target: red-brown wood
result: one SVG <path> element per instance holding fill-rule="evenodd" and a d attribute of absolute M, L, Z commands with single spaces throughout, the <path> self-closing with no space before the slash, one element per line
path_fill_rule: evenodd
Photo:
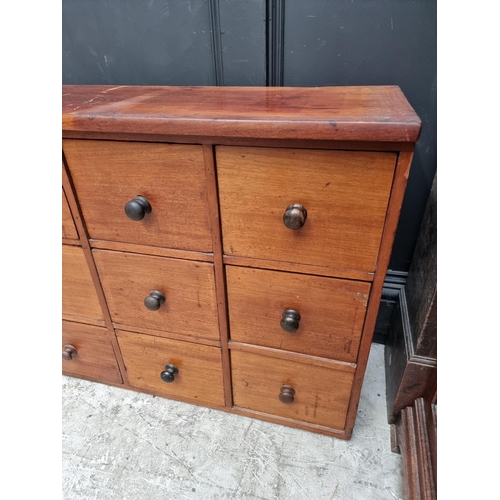
<path fill-rule="evenodd" d="M 262 269 L 274 270 L 313 275 L 334 277 L 360 281 L 364 281 L 369 282 L 373 281 L 374 273 L 370 272 L 351 269 L 347 269 L 336 267 L 325 267 L 293 262 L 249 258 L 224 255 L 223 260 L 224 264 L 235 265 L 246 267 Z"/>
<path fill-rule="evenodd" d="M 161 247 L 157 247 L 109 241 L 97 240 L 90 239 L 89 241 L 92 248 L 109 250 L 113 250 L 138 254 L 153 255 L 163 257 L 180 258 L 178 259 L 213 262 L 213 253 L 207 253 L 188 251 Z"/>
<path fill-rule="evenodd" d="M 62 309 L 63 315 L 66 315 L 79 322 L 88 322 L 87 319 L 99 322 L 103 319 L 103 314 L 86 261 L 84 253 L 80 247 L 63 245 L 62 250 Z"/>
<path fill-rule="evenodd" d="M 368 283 L 292 273 L 287 273 L 231 266 L 227 266 L 226 275 L 231 335 L 233 341 L 257 345 L 350 362 L 356 362 L 359 343 L 363 326 L 370 287 Z M 301 315 L 294 332 L 284 330 L 281 324 L 283 312 L 290 309 Z"/>
<path fill-rule="evenodd" d="M 63 86 L 63 132 L 85 132 L 98 130 L 105 133 L 165 134 L 192 136 L 233 137 L 333 140 L 413 142 L 419 138 L 421 123 L 398 86 L 289 88 L 277 87 L 154 87 L 122 86 Z"/>
<path fill-rule="evenodd" d="M 376 265 L 397 156 L 392 153 L 260 148 L 221 147 L 217 146 L 216 157 L 224 253 L 228 255 L 305 264 L 324 267 L 331 266 L 373 272 Z M 289 206 L 298 206 L 304 213 L 301 226 L 291 230 L 283 220 Z"/>
<path fill-rule="evenodd" d="M 158 331 L 157 335 L 168 337 L 170 333 L 201 337 L 212 340 L 219 340 L 219 334 L 213 265 L 208 263 L 101 250 L 93 250 L 92 255 L 97 268 L 113 323 L 116 328 L 134 329 L 140 326 Z M 156 311 L 149 310 L 143 301 L 155 290 L 161 292 L 166 300 Z"/>
<path fill-rule="evenodd" d="M 302 363 L 306 363 L 313 366 L 328 367 L 333 367 L 337 370 L 352 373 L 356 372 L 356 364 L 343 361 L 333 360 L 328 358 L 312 356 L 307 354 L 285 351 L 278 349 L 243 343 L 229 341 L 228 346 L 231 351 L 240 351 L 254 353 L 263 356 L 268 356 L 279 359 L 290 360 Z"/>
<path fill-rule="evenodd" d="M 139 334 L 120 330 L 116 332 L 128 373 L 130 385 L 139 389 L 143 388 L 153 390 L 156 394 L 167 397 L 173 394 L 181 398 L 221 405 L 224 403 L 223 380 L 221 361 L 221 352 L 219 348 Z M 174 365 L 178 370 L 173 382 L 165 383 L 159 375 L 165 370 L 167 365 Z"/>
<path fill-rule="evenodd" d="M 115 336 L 112 322 L 94 261 L 93 259 L 87 231 L 83 221 L 79 205 L 75 196 L 74 189 L 71 179 L 68 174 L 67 168 L 63 158 L 62 167 L 62 185 L 78 232 L 80 237 L 80 243 L 83 250 L 96 292 L 100 304 L 103 312 L 105 324 L 107 331 L 119 368 L 122 379 L 124 384 L 128 385 L 128 380 L 125 367 L 117 340 Z"/>
<path fill-rule="evenodd" d="M 77 231 L 73 221 L 64 190 L 62 190 L 62 234 L 63 244 L 65 240 L 72 241 L 72 244 L 79 244 Z"/>
<path fill-rule="evenodd" d="M 390 152 L 413 151 L 415 146 L 414 142 L 361 141 L 312 140 L 314 139 L 298 140 L 277 138 L 273 139 L 264 139 L 245 137 L 241 138 L 237 137 L 196 136 L 146 133 L 139 135 L 132 133 L 89 131 L 66 131 L 62 134 L 65 139 L 74 139 L 107 140 L 133 142 L 165 142 L 183 144 L 223 145 L 232 146 L 250 146 L 284 148 L 293 147 L 303 149 L 351 150 L 358 151 L 381 151 Z"/>
<path fill-rule="evenodd" d="M 346 424 L 346 433 L 350 436 L 354 426 L 360 394 L 367 363 L 380 303 L 382 289 L 387 271 L 393 243 L 410 168 L 413 153 L 404 152 L 399 155 L 396 168 L 381 244 L 375 276 L 372 286 L 358 358 L 358 364 L 353 383 Z"/>
<path fill-rule="evenodd" d="M 76 376 L 85 376 L 105 383 L 110 382 L 121 384 L 122 380 L 111 343 L 108 336 L 105 328 L 64 321 L 62 323 L 62 346 L 63 352 L 66 345 L 70 345 L 75 348 L 71 359 L 63 359 L 62 368 L 64 374 Z"/>
<path fill-rule="evenodd" d="M 94 239 L 202 252 L 212 252 L 202 147 L 185 145 L 99 141 L 63 140 L 63 149 L 68 169 L 75 187 L 89 238 Z M 150 211 L 140 220 L 131 220 L 125 213 L 125 205 L 131 203 L 138 195 L 149 201 Z"/>
<path fill-rule="evenodd" d="M 437 500 L 437 484 L 436 463 L 437 451 L 436 447 L 437 431 L 437 426 L 434 418 L 436 414 L 436 408 L 423 398 L 417 398 L 411 406 L 406 407 L 402 410 L 396 423 L 391 426 L 393 451 L 401 453 L 402 457 L 405 482 L 405 491 L 407 500 Z"/>
<path fill-rule="evenodd" d="M 63 90 L 63 137 L 80 140 L 97 139 L 104 149 L 113 141 L 128 141 L 114 144 L 111 148 L 129 144 L 130 150 L 138 150 L 137 143 L 178 143 L 179 159 L 188 144 L 202 144 L 204 177 L 208 207 L 205 227 L 211 232 L 207 240 L 212 246 L 195 247 L 180 244 L 173 248 L 162 242 L 156 247 L 146 238 L 120 243 L 114 236 L 96 237 L 96 242 L 90 242 L 87 228 L 80 211 L 79 192 L 75 193 L 71 178 L 63 177 L 63 188 L 67 191 L 69 204 L 104 315 L 104 320 L 124 381 L 122 387 L 131 388 L 93 257 L 91 247 L 137 254 L 212 262 L 214 272 L 216 285 L 213 302 L 217 304 L 220 340 L 201 340 L 202 331 L 197 331 L 185 338 L 160 338 L 157 331 L 139 325 L 133 336 L 151 345 L 188 345 L 195 352 L 220 352 L 222 378 L 212 389 L 222 395 L 213 400 L 209 397 L 203 405 L 232 412 L 346 439 L 351 435 L 380 299 L 414 147 L 420 132 L 420 121 L 398 87 L 276 88 L 150 87 L 67 86 Z M 222 145 L 245 147 L 254 152 L 257 147 L 349 151 L 392 153 L 399 154 L 387 213 L 380 216 L 385 223 L 379 248 L 370 265 L 361 265 L 364 271 L 353 269 L 351 264 L 337 259 L 317 263 L 273 255 L 263 259 L 262 251 L 251 257 L 223 255 L 219 206 L 217 161 L 214 157 L 214 146 Z M 308 355 L 304 351 L 294 352 L 228 341 L 229 332 L 224 263 L 252 268 L 273 269 L 277 272 L 301 273 L 363 281 L 371 290 L 357 364 Z M 352 381 L 352 390 L 342 392 L 347 413 L 344 431 L 339 419 L 334 425 L 337 429 L 282 416 L 269 409 L 253 410 L 232 406 L 230 351 L 240 363 L 232 368 L 238 372 L 247 365 L 249 359 L 259 359 L 258 365 L 270 365 L 275 372 L 280 366 L 300 364 L 322 373 L 330 368 Z M 197 398 L 170 394 L 172 398 L 197 403 Z M 134 390 L 157 393 L 136 381 Z M 352 218 L 352 210 L 346 209 L 342 214 Z M 272 232 L 262 234 L 263 239 L 273 238 Z M 160 145 L 140 146 L 152 151 Z M 253 371 L 247 370 L 246 379 L 254 377 Z M 302 386 L 297 397 L 308 393 Z M 314 222 L 314 211 L 309 214 L 309 222 Z M 140 371 L 148 370 L 146 361 Z M 185 251 L 186 247 L 203 251 Z M 261 383 L 267 383 L 264 372 Z M 384 190 L 389 192 L 390 180 Z M 373 190 L 380 191 L 375 182 Z M 362 201 L 364 196 L 354 196 Z"/>
<path fill-rule="evenodd" d="M 335 369 L 337 365 L 332 362 L 330 368 L 315 366 L 290 359 L 275 358 L 247 352 L 231 350 L 231 364 L 234 406 L 310 423 L 343 431 L 346 416 L 353 377 L 352 373 Z M 278 397 L 282 386 L 288 386 L 296 390 L 295 399 L 292 404 L 286 404 Z"/>
<path fill-rule="evenodd" d="M 226 297 L 225 276 L 224 272 L 222 244 L 216 173 L 214 158 L 214 151 L 212 147 L 204 144 L 203 149 L 207 187 L 207 192 L 212 235 L 213 257 L 215 276 L 216 297 L 217 303 L 222 359 L 224 391 L 225 402 L 226 406 L 232 406 L 232 399 L 230 361 L 228 346 L 229 333 L 228 328 L 228 318 Z"/>

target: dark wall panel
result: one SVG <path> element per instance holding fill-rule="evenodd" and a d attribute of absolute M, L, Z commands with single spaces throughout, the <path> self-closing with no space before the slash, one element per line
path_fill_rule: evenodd
<path fill-rule="evenodd" d="M 266 86 L 266 0 L 219 0 L 220 22 L 221 33 L 224 85 L 249 86 Z"/>
<path fill-rule="evenodd" d="M 399 85 L 423 122 L 423 131 L 416 150 L 390 265 L 391 269 L 402 271 L 408 270 L 426 203 L 436 168 L 436 0 L 403 1 L 399 0 L 314 0 L 305 2 L 301 0 L 287 0 L 285 4 L 283 80 L 285 86 L 366 85 Z"/>
<path fill-rule="evenodd" d="M 62 0 L 63 84 L 165 85 L 211 85 L 215 84 L 210 26 L 209 7 L 206 0 L 139 0 Z"/>

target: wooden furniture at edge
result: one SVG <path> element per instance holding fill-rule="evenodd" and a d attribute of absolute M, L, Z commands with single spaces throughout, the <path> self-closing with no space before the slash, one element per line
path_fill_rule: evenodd
<path fill-rule="evenodd" d="M 210 407 L 346 439 L 351 437 L 381 294 L 416 140 L 420 132 L 420 121 L 397 86 L 301 88 L 157 87 L 63 86 L 63 370 L 65 374 Z"/>
<path fill-rule="evenodd" d="M 406 494 L 407 500 L 435 500 L 437 496 L 437 181 L 435 177 L 427 204 L 405 286 L 400 285 L 385 351 L 386 387 L 388 418 L 392 431 L 392 450 L 401 453 L 403 460 Z"/>

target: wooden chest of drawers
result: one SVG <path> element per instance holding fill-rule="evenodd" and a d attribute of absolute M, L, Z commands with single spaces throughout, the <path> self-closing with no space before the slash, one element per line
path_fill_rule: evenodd
<path fill-rule="evenodd" d="M 253 88 L 63 86 L 63 373 L 348 439 L 351 435 L 381 294 L 420 122 L 398 87 Z"/>

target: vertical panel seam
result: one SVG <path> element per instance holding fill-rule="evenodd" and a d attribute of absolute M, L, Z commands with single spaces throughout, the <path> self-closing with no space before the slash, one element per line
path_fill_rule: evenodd
<path fill-rule="evenodd" d="M 285 4 L 284 0 L 266 0 L 266 74 L 266 86 L 283 86 L 284 64 L 284 30 Z"/>
<path fill-rule="evenodd" d="M 220 15 L 219 0 L 208 0 L 209 6 L 211 39 L 212 43 L 212 51 L 214 68 L 215 80 L 217 86 L 223 86 L 224 84 L 223 59 L 222 54 L 221 28 Z"/>

